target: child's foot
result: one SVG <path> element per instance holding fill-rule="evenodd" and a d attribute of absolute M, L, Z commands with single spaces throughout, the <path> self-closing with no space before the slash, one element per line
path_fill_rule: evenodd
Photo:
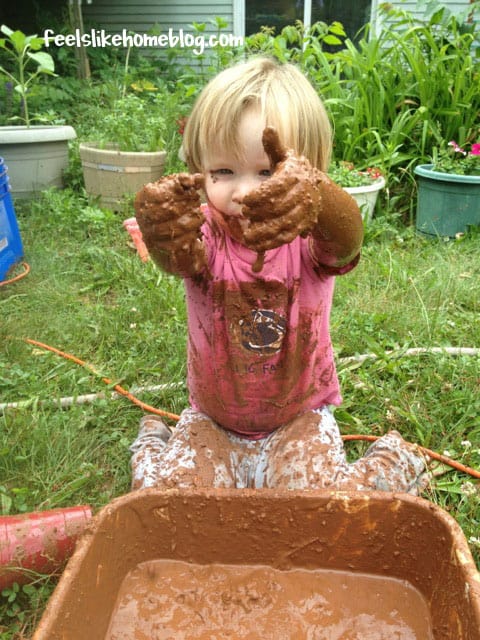
<path fill-rule="evenodd" d="M 417 445 L 405 441 L 397 431 L 391 431 L 377 440 L 367 451 L 364 457 L 375 456 L 379 462 L 379 469 L 374 481 L 374 489 L 385 491 L 400 491 L 414 495 L 419 495 L 426 487 L 428 483 L 428 476 L 426 472 L 428 460 L 426 456 Z"/>
<path fill-rule="evenodd" d="M 131 453 L 136 453 L 148 445 L 162 449 L 168 441 L 172 434 L 171 430 L 167 426 L 158 416 L 148 414 L 141 418 L 139 432 L 137 437 L 130 447 Z"/>
<path fill-rule="evenodd" d="M 135 490 L 154 486 L 158 478 L 159 470 L 162 466 L 162 454 L 172 434 L 170 430 L 159 417 L 152 415 L 146 415 L 141 419 L 139 432 L 137 437 L 130 447 L 132 454 L 131 460 L 132 478 L 131 489 Z"/>

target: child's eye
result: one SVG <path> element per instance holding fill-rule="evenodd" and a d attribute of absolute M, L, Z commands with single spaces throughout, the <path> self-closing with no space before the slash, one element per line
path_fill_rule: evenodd
<path fill-rule="evenodd" d="M 234 172 L 233 171 L 227 168 L 222 168 L 215 170 L 211 171 L 211 175 L 230 175 Z"/>
<path fill-rule="evenodd" d="M 270 169 L 264 169 L 259 172 L 260 176 L 265 177 L 269 177 L 273 174 L 272 173 Z"/>

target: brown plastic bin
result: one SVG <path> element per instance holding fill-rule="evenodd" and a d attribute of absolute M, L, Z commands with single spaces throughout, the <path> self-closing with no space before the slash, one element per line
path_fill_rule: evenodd
<path fill-rule="evenodd" d="M 141 563 L 152 560 L 169 559 L 198 564 L 263 565 L 278 569 L 328 569 L 366 573 L 406 580 L 424 596 L 430 611 L 434 640 L 480 640 L 480 579 L 463 533 L 455 521 L 444 511 L 426 500 L 405 495 L 376 492 L 347 493 L 318 491 L 297 493 L 289 492 L 240 490 L 168 491 L 148 489 L 118 498 L 101 510 L 78 545 L 63 574 L 32 640 L 104 640 L 120 586 L 126 575 Z"/>

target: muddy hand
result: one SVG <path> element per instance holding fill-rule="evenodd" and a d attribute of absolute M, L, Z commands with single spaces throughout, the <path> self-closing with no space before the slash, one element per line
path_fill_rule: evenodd
<path fill-rule="evenodd" d="M 258 188 L 246 195 L 243 200 L 242 213 L 248 221 L 248 226 L 244 233 L 244 242 L 246 246 L 260 253 L 280 246 L 293 240 L 299 235 L 307 235 L 315 225 L 319 212 L 321 196 L 318 186 L 322 179 L 322 174 L 310 164 L 306 158 L 296 156 L 290 151 L 285 150 L 281 144 L 276 130 L 268 126 L 263 133 L 262 141 L 265 151 L 270 158 L 273 172 L 271 177 Z"/>
<path fill-rule="evenodd" d="M 192 234 L 196 236 L 203 221 L 203 215 L 200 210 L 200 197 L 198 191 L 203 185 L 203 176 L 199 174 L 190 175 L 185 173 L 181 173 L 165 177 L 154 183 L 147 184 L 137 193 L 134 205 L 138 222 L 145 239 L 150 244 L 162 246 L 169 244 L 182 237 L 188 238 Z"/>
<path fill-rule="evenodd" d="M 204 185 L 204 177 L 200 174 L 193 174 L 181 173 L 167 176 L 154 183 L 147 184 L 137 193 L 134 204 L 137 220 L 147 247 L 153 257 L 166 253 L 170 254 L 174 263 L 185 262 L 189 256 L 192 261 L 198 260 L 201 254 L 199 244 L 201 236 L 200 228 L 204 221 L 204 217 L 200 209 L 200 196 L 198 192 Z M 196 271 L 201 265 L 195 265 Z"/>

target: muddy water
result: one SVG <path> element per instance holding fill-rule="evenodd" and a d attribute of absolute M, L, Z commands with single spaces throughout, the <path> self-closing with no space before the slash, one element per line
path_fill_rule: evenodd
<path fill-rule="evenodd" d="M 406 582 L 390 578 L 328 570 L 303 570 L 279 571 L 266 566 L 199 565 L 167 560 L 156 560 L 141 564 L 125 578 L 121 586 L 105 640 L 220 640 L 226 638 L 287 640 L 433 640 L 428 609 L 422 596 Z"/>

